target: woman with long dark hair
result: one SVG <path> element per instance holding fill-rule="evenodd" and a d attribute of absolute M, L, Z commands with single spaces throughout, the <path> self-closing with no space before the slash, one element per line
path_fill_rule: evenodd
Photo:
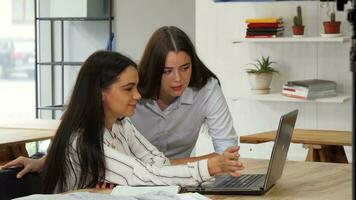
<path fill-rule="evenodd" d="M 153 144 L 169 158 L 176 158 L 189 157 L 196 143 L 200 129 L 204 123 L 206 124 L 216 152 L 221 153 L 228 147 L 237 145 L 237 135 L 234 129 L 231 115 L 217 77 L 213 72 L 208 69 L 198 56 L 194 47 L 187 34 L 178 28 L 173 26 L 164 26 L 155 31 L 148 42 L 138 68 L 140 79 L 139 88 L 142 98 L 138 103 L 135 115 L 131 119 L 137 129 Z M 174 163 L 185 163 L 185 159 L 176 159 Z"/>
<path fill-rule="evenodd" d="M 70 101 L 54 138 L 49 148 L 48 155 L 39 160 L 34 160 L 27 158 L 21 157 L 9 163 L 5 167 L 20 165 L 25 167 L 18 177 L 30 171 L 42 171 L 44 193 L 52 193 L 63 192 L 83 188 L 92 188 L 99 182 L 113 183 L 123 185 L 197 185 L 209 179 L 216 174 L 226 172 L 234 176 L 239 176 L 243 167 L 239 160 L 238 147 L 233 147 L 226 150 L 224 154 L 207 159 L 187 159 L 190 163 L 183 165 L 172 165 L 169 159 L 146 139 L 136 129 L 128 118 L 134 114 L 137 101 L 141 98 L 137 88 L 139 80 L 135 63 L 128 58 L 118 53 L 102 51 L 98 51 L 91 55 L 82 66 L 77 78 Z"/>

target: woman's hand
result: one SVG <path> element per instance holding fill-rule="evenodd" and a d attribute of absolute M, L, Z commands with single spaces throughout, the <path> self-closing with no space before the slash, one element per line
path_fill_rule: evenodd
<path fill-rule="evenodd" d="M 21 178 L 22 177 L 26 174 L 30 172 L 40 172 L 42 169 L 44 165 L 46 156 L 41 157 L 43 158 L 37 159 L 33 159 L 21 156 L 16 159 L 12 161 L 9 162 L 3 166 L 1 167 L 3 168 L 7 168 L 24 167 L 16 176 L 17 178 Z"/>
<path fill-rule="evenodd" d="M 99 182 L 97 183 L 95 188 L 98 189 L 108 189 L 106 188 L 113 189 L 116 185 L 116 184 L 105 182 Z"/>
<path fill-rule="evenodd" d="M 221 155 L 208 159 L 208 168 L 210 175 L 214 176 L 220 173 L 228 173 L 232 176 L 240 176 L 241 172 L 244 168 L 242 163 L 238 160 L 240 156 L 238 152 L 240 148 L 239 146 L 234 146 L 236 147 L 230 147 L 225 150 L 222 155 Z"/>

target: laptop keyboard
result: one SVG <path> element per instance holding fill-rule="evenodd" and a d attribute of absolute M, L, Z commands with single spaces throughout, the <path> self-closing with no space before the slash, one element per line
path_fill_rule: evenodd
<path fill-rule="evenodd" d="M 254 175 L 242 175 L 239 177 L 229 177 L 223 180 L 219 185 L 221 185 L 225 187 L 229 187 L 248 188 L 254 188 L 259 187 L 257 188 L 263 187 L 263 186 L 265 179 L 265 175 L 263 174 L 258 174 Z"/>

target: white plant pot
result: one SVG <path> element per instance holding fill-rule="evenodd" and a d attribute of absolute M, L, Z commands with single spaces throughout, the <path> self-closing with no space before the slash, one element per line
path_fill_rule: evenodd
<path fill-rule="evenodd" d="M 248 73 L 248 78 L 251 88 L 252 92 L 256 94 L 268 94 L 270 91 L 270 86 L 272 79 L 273 73 Z"/>

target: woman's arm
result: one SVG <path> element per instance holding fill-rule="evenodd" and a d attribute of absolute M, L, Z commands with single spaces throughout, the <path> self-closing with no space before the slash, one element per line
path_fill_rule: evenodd
<path fill-rule="evenodd" d="M 213 176 L 222 172 L 226 172 L 237 176 L 243 168 L 242 164 L 238 159 L 239 155 L 237 153 L 240 147 L 233 147 L 228 149 L 221 155 L 193 162 L 189 162 L 185 165 L 169 165 L 169 160 L 142 136 L 133 126 L 128 119 L 128 121 L 122 121 L 123 130 L 120 132 L 125 132 L 126 141 L 132 155 L 129 155 L 121 153 L 110 146 L 104 145 L 104 150 L 106 163 L 105 182 L 114 183 L 122 185 L 196 185 L 209 179 Z"/>
<path fill-rule="evenodd" d="M 185 165 L 171 165 L 157 166 L 143 162 L 138 159 L 121 153 L 109 147 L 105 146 L 104 149 L 106 160 L 106 165 L 105 182 L 114 183 L 122 185 L 180 185 L 184 186 L 191 185 L 197 185 L 211 178 L 211 176 L 225 172 L 235 176 L 239 176 L 243 167 L 242 163 L 238 161 L 239 155 L 237 154 L 239 147 L 233 147 L 226 150 L 222 155 L 216 156 L 211 158 L 189 163 Z"/>
<path fill-rule="evenodd" d="M 201 156 L 185 158 L 171 159 L 170 160 L 171 165 L 187 164 L 189 162 L 195 162 L 200 160 L 212 158 L 220 155 L 216 153 L 212 153 L 205 155 Z"/>
<path fill-rule="evenodd" d="M 26 174 L 30 172 L 40 172 L 42 169 L 44 165 L 46 159 L 46 155 L 38 159 L 33 159 L 21 156 L 14 160 L 9 162 L 2 167 L 3 168 L 23 167 L 24 167 L 16 176 L 17 178 L 21 178 L 22 177 Z"/>
<path fill-rule="evenodd" d="M 232 117 L 227 104 L 226 100 L 220 87 L 215 79 L 211 79 L 207 84 L 208 84 L 204 89 L 209 94 L 204 105 L 205 111 L 206 121 L 208 128 L 208 132 L 212 139 L 215 151 L 218 153 L 222 153 L 226 148 L 233 146 L 237 146 L 237 135 L 235 130 L 233 126 L 233 122 Z"/>

